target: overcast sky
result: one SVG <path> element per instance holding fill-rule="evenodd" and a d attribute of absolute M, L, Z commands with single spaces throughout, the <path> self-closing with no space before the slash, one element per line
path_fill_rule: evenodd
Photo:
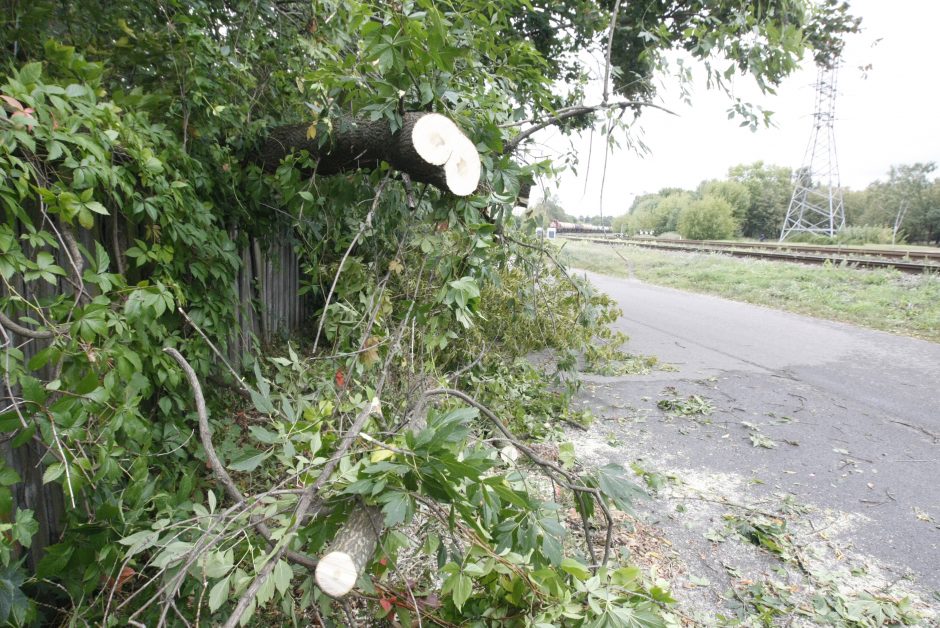
<path fill-rule="evenodd" d="M 735 81 L 735 95 L 774 112 L 774 128 L 760 127 L 755 133 L 727 119 L 728 96 L 706 89 L 702 80 L 693 86 L 692 107 L 682 103 L 677 90 L 669 83 L 661 89 L 662 104 L 680 116 L 676 117 L 651 109 L 641 115 L 642 138 L 652 151 L 643 158 L 625 149 L 615 150 L 607 157 L 606 179 L 601 200 L 604 154 L 604 136 L 595 131 L 589 171 L 587 165 L 591 136 L 588 132 L 572 140 L 580 158 L 577 175 L 568 171 L 558 179 L 544 183 L 549 191 L 558 195 L 566 212 L 576 215 L 618 215 L 627 211 L 635 196 L 667 187 L 695 188 L 701 180 L 724 177 L 731 166 L 758 161 L 795 168 L 800 165 L 811 133 L 816 70 L 810 59 L 804 69 L 787 79 L 773 96 L 765 96 L 745 78 Z M 848 40 L 838 78 L 835 131 L 842 185 L 860 190 L 876 179 L 884 178 L 891 164 L 940 161 L 940 97 L 936 50 L 940 17 L 940 0 L 850 0 L 853 13 L 863 18 L 863 31 Z M 572 141 L 551 130 L 537 136 L 544 154 L 557 157 Z M 859 66 L 872 66 L 863 72 Z"/>

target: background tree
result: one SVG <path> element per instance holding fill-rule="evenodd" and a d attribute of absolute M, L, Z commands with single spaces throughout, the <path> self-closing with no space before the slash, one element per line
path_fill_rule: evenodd
<path fill-rule="evenodd" d="M 756 238 L 762 235 L 768 238 L 774 238 L 781 230 L 793 191 L 790 169 L 780 166 L 768 165 L 760 161 L 751 164 L 735 166 L 729 169 L 728 176 L 730 180 L 743 184 L 749 192 L 749 203 L 740 225 L 741 233 L 746 237 Z"/>
<path fill-rule="evenodd" d="M 734 217 L 734 207 L 724 198 L 717 195 L 706 195 L 701 198 L 692 201 L 680 211 L 677 222 L 677 230 L 684 238 L 701 240 L 710 239 L 729 239 L 736 235 L 738 227 Z"/>
<path fill-rule="evenodd" d="M 706 181 L 700 184 L 697 193 L 699 197 L 714 196 L 720 197 L 729 203 L 732 208 L 734 218 L 737 224 L 742 225 L 747 218 L 748 212 L 751 207 L 751 193 L 747 186 L 739 181 L 730 179 L 728 180 L 718 180 Z"/>
<path fill-rule="evenodd" d="M 568 214 L 562 206 L 558 196 L 549 192 L 539 201 L 532 206 L 533 215 L 536 219 L 536 223 L 544 227 L 548 227 L 553 220 L 568 222 L 574 222 L 577 217 Z"/>
<path fill-rule="evenodd" d="M 892 166 L 889 171 L 887 180 L 874 182 L 868 186 L 861 198 L 851 198 L 853 224 L 892 227 L 900 212 L 904 210 L 900 230 L 905 233 L 908 241 L 933 242 L 940 238 L 940 226 L 936 193 L 937 178 L 932 181 L 928 178 L 936 169 L 936 164 L 929 162 Z"/>
<path fill-rule="evenodd" d="M 655 194 L 642 196 L 635 199 L 630 215 L 630 220 L 634 230 L 652 231 L 654 235 L 676 231 L 679 214 L 694 199 L 691 193 L 673 188 L 667 188 Z"/>

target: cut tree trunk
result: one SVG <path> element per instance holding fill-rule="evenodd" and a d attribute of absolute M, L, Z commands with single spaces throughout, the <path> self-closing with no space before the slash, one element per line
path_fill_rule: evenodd
<path fill-rule="evenodd" d="M 383 514 L 377 506 L 360 506 L 355 509 L 330 543 L 328 553 L 320 559 L 315 571 L 315 580 L 322 591 L 333 598 L 341 598 L 350 592 L 355 586 L 358 579 L 375 553 L 379 539 L 384 530 Z"/>
<path fill-rule="evenodd" d="M 414 181 L 426 183 L 459 196 L 471 195 L 477 188 L 480 174 L 480 159 L 472 141 L 464 135 L 454 123 L 440 114 L 416 112 L 407 112 L 402 115 L 403 123 L 401 130 L 392 133 L 387 119 L 373 121 L 346 117 L 334 120 L 330 137 L 320 146 L 321 138 L 308 136 L 309 124 L 288 125 L 274 128 L 264 141 L 256 157 L 265 170 L 273 172 L 287 155 L 304 150 L 316 161 L 314 172 L 324 176 L 378 167 L 383 161 L 407 175 Z"/>
<path fill-rule="evenodd" d="M 315 580 L 321 591 L 334 598 L 342 598 L 354 588 L 358 579 L 374 555 L 381 537 L 385 533 L 384 515 L 379 507 L 360 504 L 350 515 L 328 546 L 325 555 L 320 559 L 315 571 Z M 406 427 L 414 432 L 423 430 L 427 425 L 428 399 L 422 394 L 408 416 Z"/>

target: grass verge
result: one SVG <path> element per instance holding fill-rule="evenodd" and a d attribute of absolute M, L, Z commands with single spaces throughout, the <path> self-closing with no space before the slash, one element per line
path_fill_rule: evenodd
<path fill-rule="evenodd" d="M 891 270 L 865 270 L 835 265 L 811 266 L 793 263 L 737 258 L 710 253 L 661 252 L 627 245 L 608 245 L 561 239 L 562 259 L 571 266 L 612 276 L 633 277 L 649 283 L 718 296 L 816 317 L 847 322 L 871 328 L 940 342 L 940 276 L 934 274 L 910 275 Z"/>

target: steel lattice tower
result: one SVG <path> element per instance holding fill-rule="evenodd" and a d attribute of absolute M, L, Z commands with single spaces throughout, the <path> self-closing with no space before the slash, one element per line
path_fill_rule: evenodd
<path fill-rule="evenodd" d="M 837 88 L 837 62 L 830 66 L 819 66 L 816 87 L 814 125 L 802 164 L 794 176 L 794 189 L 780 237 L 781 241 L 793 232 L 809 232 L 832 236 L 845 226 L 843 198 L 841 191 L 834 133 L 835 103 Z"/>

